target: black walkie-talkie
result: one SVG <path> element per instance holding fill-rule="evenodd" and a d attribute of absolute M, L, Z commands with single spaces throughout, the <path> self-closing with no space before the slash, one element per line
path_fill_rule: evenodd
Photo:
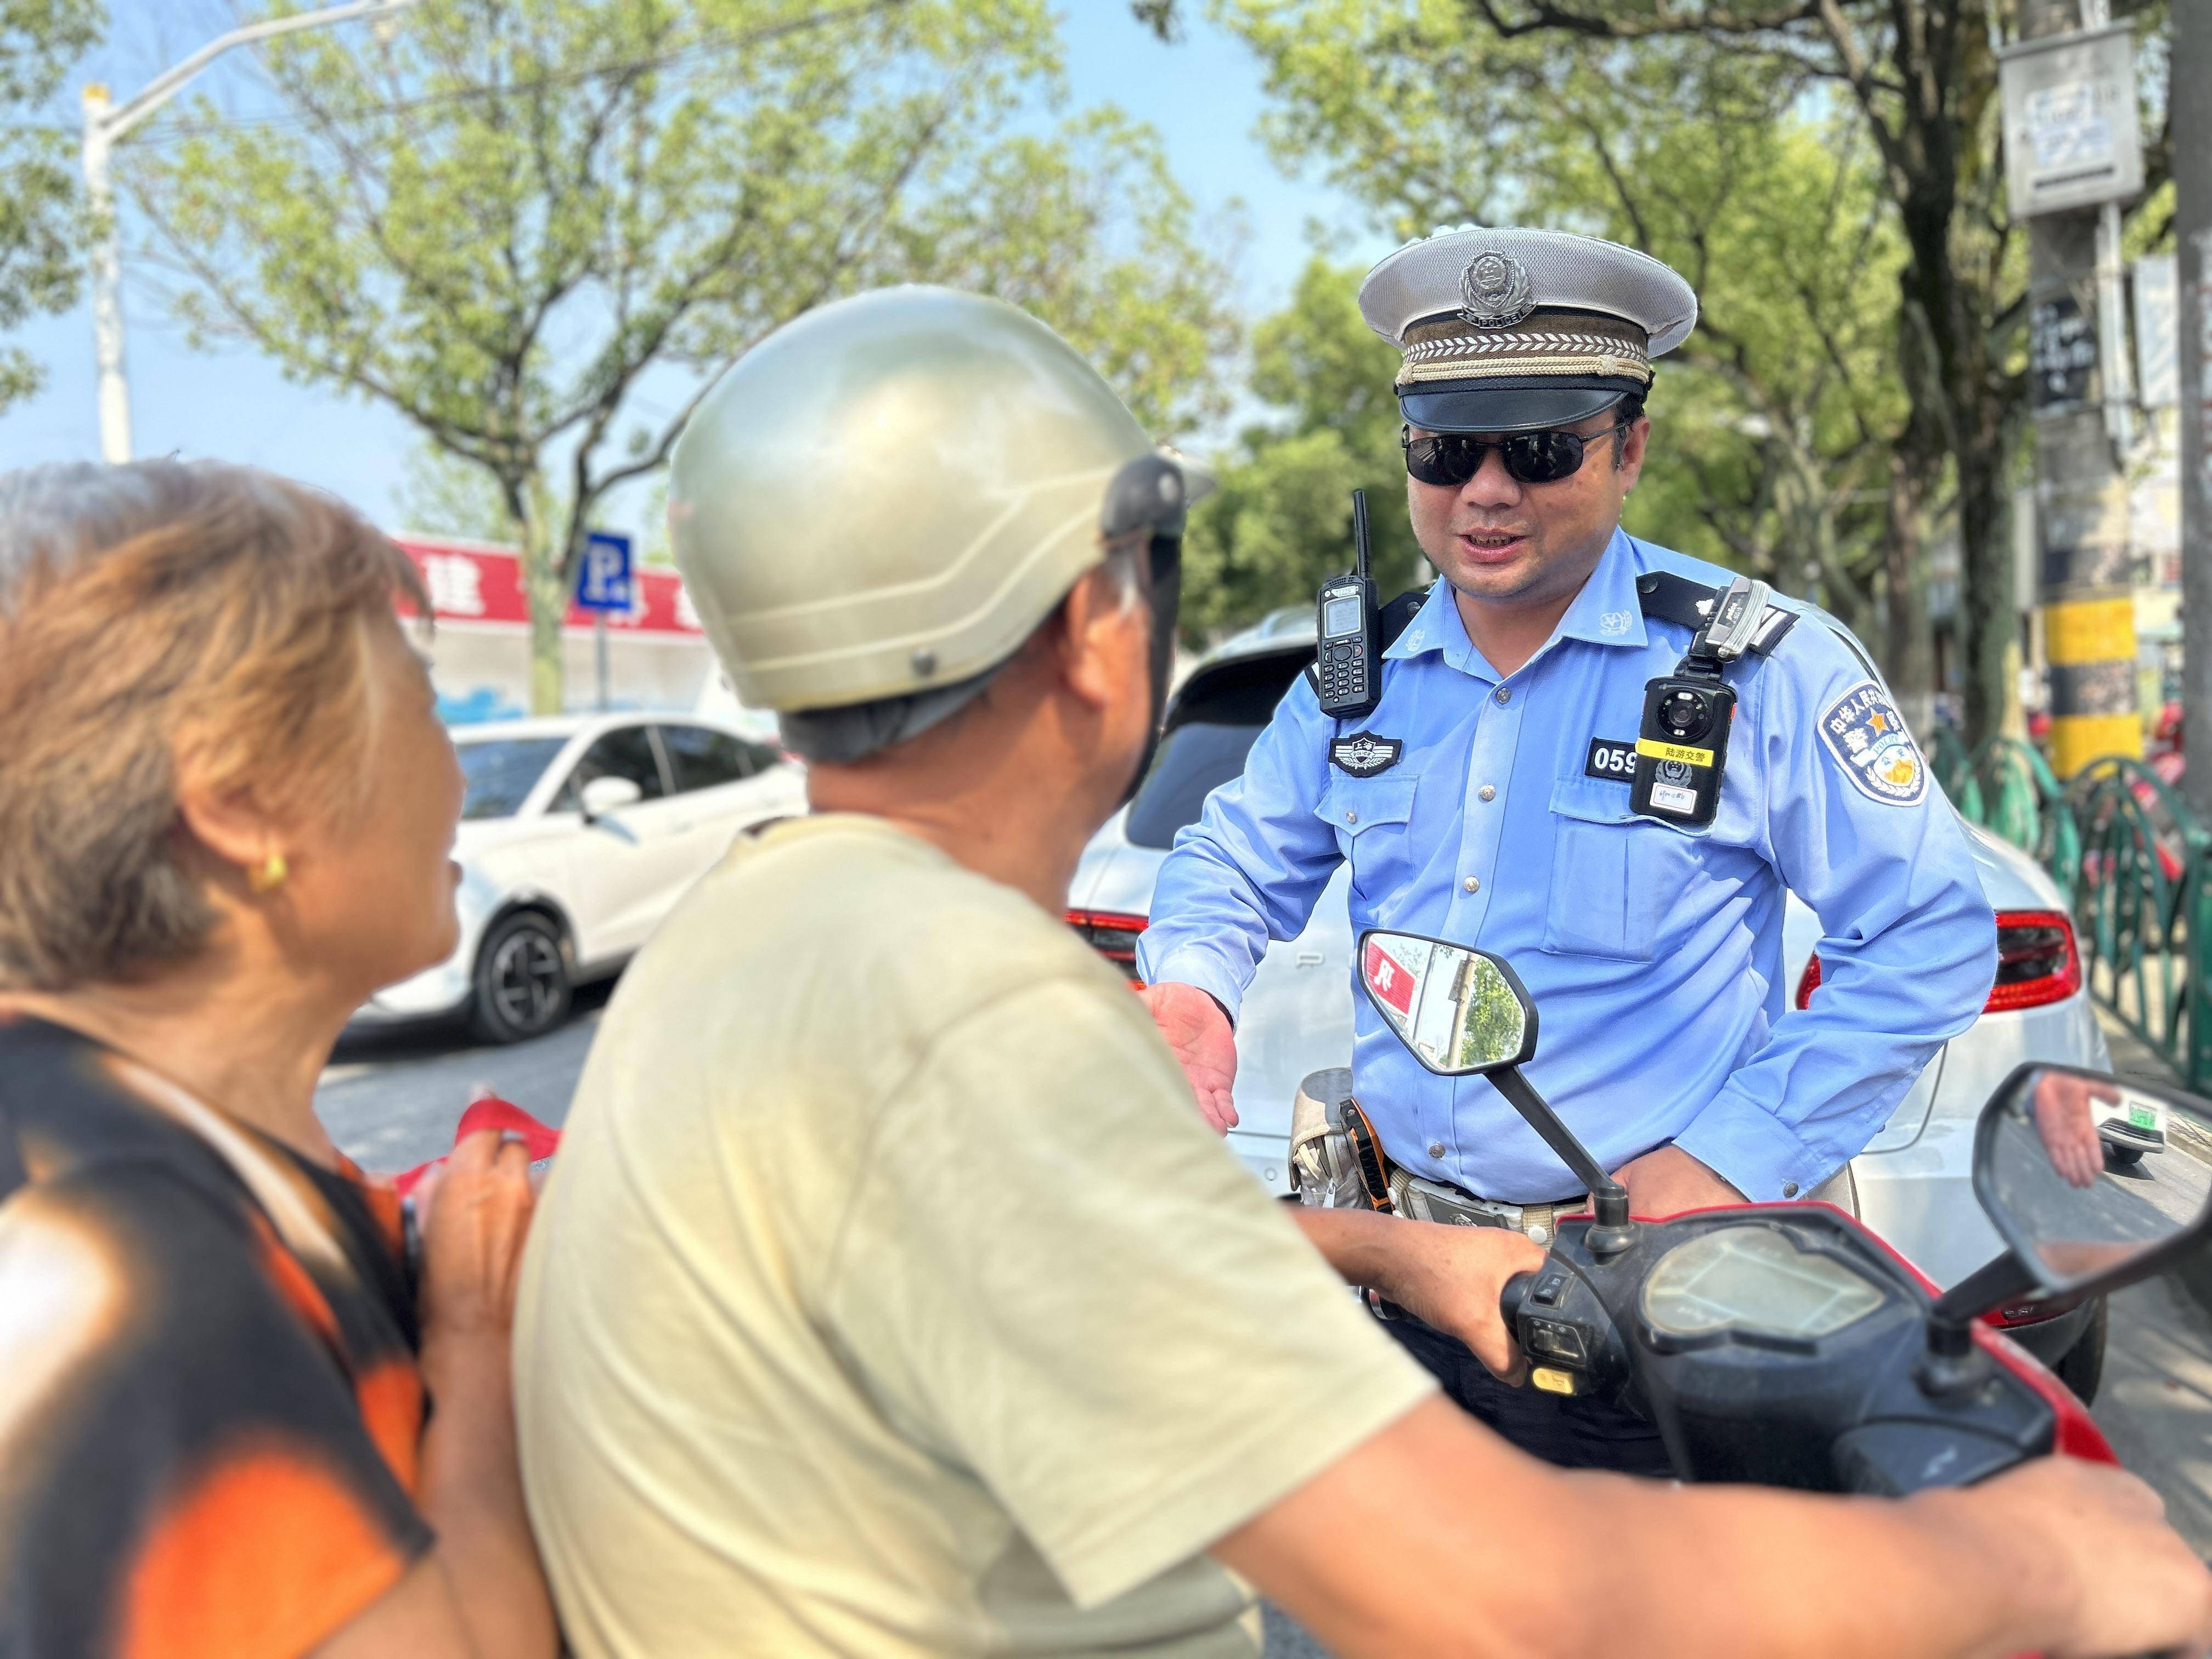
<path fill-rule="evenodd" d="M 1335 718 L 1358 718 L 1371 712 L 1378 700 L 1380 676 L 1376 647 L 1377 607 L 1375 586 L 1370 577 L 1370 553 L 1367 512 L 1364 489 L 1352 491 L 1352 519 L 1356 562 L 1353 574 L 1330 579 L 1319 588 L 1316 666 L 1318 702 L 1322 714 Z"/>

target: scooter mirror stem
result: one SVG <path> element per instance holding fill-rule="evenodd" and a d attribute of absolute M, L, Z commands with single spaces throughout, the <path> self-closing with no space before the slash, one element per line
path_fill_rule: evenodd
<path fill-rule="evenodd" d="M 1989 1372 L 1989 1361 L 1972 1340 L 1972 1325 L 1982 1314 L 2035 1290 L 2034 1277 L 2009 1249 L 1954 1285 L 1936 1301 L 1928 1312 L 1927 1346 L 1914 1372 L 1922 1390 L 1934 1397 L 1965 1391 L 1978 1386 Z"/>
<path fill-rule="evenodd" d="M 1629 1219 L 1627 1194 L 1607 1173 L 1515 1066 L 1506 1064 L 1486 1073 L 1491 1082 L 1592 1194 L 1595 1222 L 1585 1240 L 1595 1255 L 1609 1255 L 1626 1249 L 1636 1239 L 1638 1229 Z"/>

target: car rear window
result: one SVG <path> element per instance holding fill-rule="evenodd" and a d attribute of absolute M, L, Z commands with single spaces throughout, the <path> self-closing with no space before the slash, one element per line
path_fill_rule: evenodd
<path fill-rule="evenodd" d="M 566 746 L 566 738 L 550 738 L 465 740 L 455 745 L 466 782 L 461 817 L 465 819 L 494 818 L 514 816 L 544 770 Z"/>
<path fill-rule="evenodd" d="M 1194 721 L 1179 726 L 1164 738 L 1157 760 L 1131 805 L 1125 829 L 1129 841 L 1137 845 L 1159 848 L 1170 848 L 1177 831 L 1199 817 L 1206 796 L 1216 787 L 1240 775 L 1249 749 L 1263 727 L 1258 725 L 1222 725 Z"/>

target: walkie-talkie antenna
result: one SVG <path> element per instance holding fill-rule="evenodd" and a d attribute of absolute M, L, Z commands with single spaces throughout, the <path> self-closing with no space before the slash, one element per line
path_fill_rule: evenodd
<path fill-rule="evenodd" d="M 1352 525 L 1355 544 L 1356 574 L 1364 580 L 1370 576 L 1370 550 L 1367 506 L 1364 489 L 1355 489 L 1352 492 Z"/>

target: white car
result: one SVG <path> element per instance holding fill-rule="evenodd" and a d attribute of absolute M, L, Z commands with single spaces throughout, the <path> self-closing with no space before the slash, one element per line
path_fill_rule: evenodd
<path fill-rule="evenodd" d="M 2000 926 L 1998 979 L 1982 1018 L 1940 1052 L 1851 1169 L 1860 1216 L 1937 1283 L 1948 1286 L 1984 1264 L 2003 1248 L 1971 1189 L 1973 1128 L 1986 1099 L 2015 1065 L 2034 1059 L 2110 1070 L 2110 1057 L 2085 990 L 2072 926 L 2055 885 L 2026 854 L 1969 824 L 1973 856 Z M 1147 922 L 1157 872 L 1177 831 L 1198 817 L 1206 794 L 1242 771 L 1245 755 L 1285 691 L 1313 658 L 1314 631 L 1310 612 L 1280 612 L 1209 653 L 1170 700 L 1158 759 L 1133 800 L 1092 838 L 1070 889 L 1069 921 L 1103 953 L 1133 973 L 1136 939 Z M 1270 1191 L 1287 1195 L 1289 1118 L 1297 1085 L 1310 1072 L 1350 1063 L 1355 986 L 1346 873 L 1340 868 L 1299 937 L 1269 946 L 1240 1008 L 1232 1149 Z M 2094 1392 L 2103 1351 L 2103 1304 L 2098 1303 L 2055 1316 L 2032 1304 L 2005 1310 L 1999 1320 L 2087 1399 Z M 1784 963 L 1800 1009 L 1817 983 L 1818 918 L 1793 894 L 1784 910 Z"/>
<path fill-rule="evenodd" d="M 464 728 L 453 734 L 468 784 L 454 853 L 464 871 L 458 898 L 463 934 L 447 962 L 380 992 L 356 1013 L 355 1024 L 466 1016 L 477 1036 L 510 1042 L 547 1031 L 566 1017 L 574 986 L 617 972 L 690 886 L 748 825 L 807 811 L 803 769 L 777 750 L 726 722 L 692 714 L 626 714 L 515 720 Z"/>

